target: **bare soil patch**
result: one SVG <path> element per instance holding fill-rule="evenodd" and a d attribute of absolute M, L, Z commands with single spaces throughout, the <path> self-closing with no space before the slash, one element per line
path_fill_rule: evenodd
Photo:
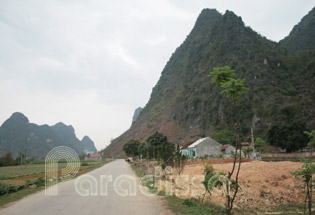
<path fill-rule="evenodd" d="M 297 186 L 301 185 L 301 181 L 298 181 L 291 173 L 301 167 L 303 163 L 295 162 L 290 162 L 286 161 L 282 162 L 273 162 L 254 161 L 242 163 L 239 177 L 239 181 L 241 188 L 237 196 L 235 203 L 235 206 L 250 209 L 259 210 L 263 209 L 270 210 L 280 205 L 291 204 L 302 204 L 305 197 L 303 190 Z M 204 174 L 204 165 L 189 164 L 184 168 L 183 175 L 188 175 L 191 177 Z M 220 190 L 216 190 L 214 194 L 212 195 L 207 194 L 205 198 L 216 204 L 224 205 L 225 201 L 224 193 Z M 215 163 L 216 161 L 212 162 L 208 162 L 214 167 L 215 171 L 223 171 L 226 173 L 232 169 L 232 163 Z M 199 192 L 191 192 L 189 197 L 194 198 L 200 197 L 200 193 L 204 193 L 205 189 L 201 186 L 199 188 Z M 188 186 L 193 190 L 197 189 L 195 185 L 189 180 Z M 180 196 L 178 197 L 187 198 L 187 196 Z"/>

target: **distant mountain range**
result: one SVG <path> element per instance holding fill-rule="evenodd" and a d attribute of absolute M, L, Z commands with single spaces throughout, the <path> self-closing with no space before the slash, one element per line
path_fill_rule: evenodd
<path fill-rule="evenodd" d="M 123 145 L 130 139 L 139 139 L 143 141 L 155 131 L 163 132 L 172 142 L 183 144 L 194 141 L 200 137 L 205 136 L 212 137 L 214 133 L 225 128 L 233 130 L 233 126 L 229 101 L 223 96 L 215 86 L 211 85 L 208 75 L 214 67 L 227 65 L 236 70 L 237 78 L 246 78 L 246 85 L 251 90 L 240 100 L 241 126 L 243 141 L 250 136 L 250 129 L 254 128 L 255 136 L 266 139 L 267 132 L 273 123 L 286 120 L 288 122 L 299 120 L 305 123 L 309 130 L 315 129 L 315 90 L 314 86 L 315 80 L 315 7 L 293 29 L 291 33 L 279 43 L 271 41 L 260 35 L 245 25 L 242 18 L 227 10 L 224 15 L 213 9 L 204 9 L 199 16 L 192 30 L 185 40 L 172 55 L 162 72 L 160 79 L 152 91 L 150 99 L 130 128 L 120 136 L 112 141 L 104 152 L 106 156 L 121 154 Z"/>
<path fill-rule="evenodd" d="M 55 147 L 60 146 L 67 146 L 75 150 L 79 154 L 84 153 L 89 154 L 94 153 L 98 150 L 95 147 L 94 143 L 88 136 L 84 136 L 82 140 L 80 140 L 76 137 L 74 129 L 71 125 L 68 126 L 61 122 L 58 123 L 52 126 L 44 125 L 39 125 L 29 122 L 28 118 L 21 113 L 17 112 L 12 114 L 12 116 L 3 123 L 0 128 L 0 155 L 6 152 L 11 152 L 14 156 L 18 156 L 19 153 L 26 153 L 27 157 L 41 158 L 45 158 L 48 152 Z"/>

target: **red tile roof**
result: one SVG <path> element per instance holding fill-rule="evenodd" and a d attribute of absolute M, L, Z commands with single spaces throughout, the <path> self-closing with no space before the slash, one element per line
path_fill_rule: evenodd
<path fill-rule="evenodd" d="M 95 154 L 90 154 L 89 157 L 92 158 L 96 158 L 101 157 L 101 154 L 97 154 L 99 153 Z"/>
<path fill-rule="evenodd" d="M 244 146 L 249 146 L 251 145 L 247 142 L 242 142 L 241 145 Z"/>
<path fill-rule="evenodd" d="M 223 151 L 230 146 L 232 145 L 223 145 L 221 148 L 222 152 Z"/>

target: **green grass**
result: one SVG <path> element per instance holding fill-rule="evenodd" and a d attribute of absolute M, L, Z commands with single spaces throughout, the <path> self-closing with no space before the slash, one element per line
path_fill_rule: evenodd
<path fill-rule="evenodd" d="M 1 183 L 1 180 L 12 179 L 13 179 L 15 175 L 17 177 L 23 175 L 30 175 L 42 173 L 45 171 L 45 165 L 43 164 L 32 164 L 27 166 L 27 169 L 23 169 L 19 174 L 19 170 L 21 170 L 21 166 L 0 167 L 0 181 Z M 16 192 L 8 194 L 9 195 L 0 196 L 0 206 L 2 206 L 11 202 L 13 202 L 22 198 L 28 195 L 38 191 L 42 190 L 46 187 L 44 186 L 40 186 L 42 187 L 30 188 L 26 188 Z M 110 160 L 106 160 L 108 161 L 100 161 L 102 162 L 96 161 L 88 162 L 88 164 L 90 165 L 81 167 L 76 177 L 91 171 L 104 165 L 112 161 Z M 65 167 L 66 164 L 59 164 L 58 167 L 60 168 Z"/>
<path fill-rule="evenodd" d="M 166 196 L 167 203 L 170 210 L 171 209 L 175 214 L 186 215 L 221 215 L 225 214 L 225 212 L 224 208 L 214 205 L 208 202 L 206 202 L 202 204 L 196 201 L 194 201 L 190 199 L 181 199 L 175 196 Z"/>
<path fill-rule="evenodd" d="M 42 164 L 28 164 L 26 169 L 24 165 L 20 166 L 10 166 L 0 167 L 0 180 L 12 179 L 12 178 L 20 176 L 24 176 L 42 173 L 46 172 L 45 171 L 45 165 L 44 163 Z M 95 165 L 103 164 L 105 162 L 101 161 L 81 161 L 81 163 L 85 163 L 88 165 L 87 166 L 91 167 Z M 62 162 L 58 163 L 58 169 L 62 169 L 62 168 L 66 167 L 67 164 L 65 162 Z"/>
<path fill-rule="evenodd" d="M 36 174 L 41 173 L 45 171 L 45 164 L 29 164 L 26 169 L 23 164 L 23 166 L 10 166 L 0 167 L 0 177 L 3 181 L 6 178 L 22 176 Z"/>
<path fill-rule="evenodd" d="M 137 166 L 133 164 L 132 163 L 131 167 L 139 178 L 143 177 L 144 175 L 145 177 L 145 172 L 143 170 Z"/>
<path fill-rule="evenodd" d="M 274 211 L 275 212 L 281 212 L 281 215 L 287 215 L 300 214 L 304 214 L 304 205 L 294 205 L 290 204 L 292 205 L 281 205 L 277 207 Z M 312 209 L 312 215 L 315 211 L 314 206 Z M 306 207 L 306 214 L 308 214 L 308 207 Z M 313 207 L 315 204 L 315 202 L 312 202 Z"/>
<path fill-rule="evenodd" d="M 8 194 L 10 195 L 1 196 L 0 199 L 0 206 L 2 206 L 11 202 L 17 201 L 18 200 L 28 195 L 38 191 L 44 189 L 44 187 L 38 187 L 36 188 L 30 188 L 24 189 L 14 193 Z"/>

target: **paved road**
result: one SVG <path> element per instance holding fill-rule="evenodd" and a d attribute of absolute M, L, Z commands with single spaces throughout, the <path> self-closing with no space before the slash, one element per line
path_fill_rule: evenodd
<path fill-rule="evenodd" d="M 45 196 L 45 190 L 26 197 L 6 207 L 0 209 L 0 215 L 24 215 L 22 214 L 33 215 L 83 215 L 126 215 L 170 215 L 169 211 L 165 209 L 165 203 L 161 197 L 157 196 L 153 196 L 149 197 L 140 192 L 139 186 L 136 187 L 136 196 L 123 196 L 118 194 L 113 185 L 118 176 L 125 175 L 135 177 L 134 172 L 124 160 L 117 160 L 86 174 L 94 177 L 98 181 L 97 196 L 82 196 L 77 193 L 75 189 L 75 183 L 76 179 L 64 182 L 58 184 L 58 196 Z M 104 191 L 102 196 L 100 193 L 100 175 L 112 175 L 113 182 L 108 183 L 107 189 L 102 189 L 108 191 L 106 196 Z M 124 182 L 120 184 L 123 190 L 128 187 L 128 183 Z M 82 187 L 85 189 L 89 188 L 88 183 L 83 183 Z"/>

